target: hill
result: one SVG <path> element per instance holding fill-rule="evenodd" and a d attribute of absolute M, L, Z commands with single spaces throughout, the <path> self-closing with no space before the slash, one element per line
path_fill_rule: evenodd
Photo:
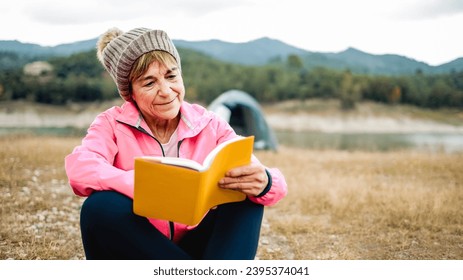
<path fill-rule="evenodd" d="M 268 63 L 273 59 L 286 58 L 289 54 L 294 54 L 303 56 L 311 52 L 288 45 L 280 41 L 265 37 L 263 38 L 243 43 L 231 43 L 218 40 L 198 41 L 175 40 L 174 42 L 177 47 L 192 49 L 203 53 L 223 61 L 245 65 L 264 65 Z"/>
<path fill-rule="evenodd" d="M 53 47 L 47 46 L 42 46 L 37 44 L 25 43 L 15 40 L 0 41 L 0 52 L 10 52 L 33 57 L 42 56 L 67 56 L 75 53 L 87 51 L 93 48 L 95 48 L 97 39 L 89 39 L 91 40 L 80 41 L 72 43 L 58 45 Z"/>
<path fill-rule="evenodd" d="M 434 73 L 438 70 L 423 62 L 416 61 L 416 60 L 401 56 L 388 54 L 384 55 L 374 55 L 366 53 L 354 48 L 349 48 L 344 51 L 337 53 L 328 53 L 324 54 L 331 63 L 336 62 L 337 64 L 331 65 L 331 68 L 342 69 L 348 68 L 352 71 L 357 73 L 372 74 L 406 74 L 415 73 L 419 69 L 424 72 L 429 73 Z M 308 56 L 309 62 L 310 65 L 310 56 Z"/>
<path fill-rule="evenodd" d="M 173 40 L 177 47 L 194 50 L 221 61 L 244 65 L 263 65 L 271 63 L 285 63 L 287 55 L 294 54 L 300 57 L 305 67 L 309 69 L 321 67 L 340 70 L 349 69 L 354 73 L 369 74 L 394 75 L 413 74 L 419 71 L 429 74 L 449 73 L 453 71 L 463 71 L 463 57 L 435 67 L 407 57 L 393 54 L 377 55 L 371 54 L 352 48 L 336 53 L 313 52 L 294 47 L 278 40 L 265 37 L 242 43 L 232 43 L 218 40 L 196 41 Z M 90 50 L 95 47 L 97 39 L 88 40 L 48 47 L 16 41 L 0 41 L 0 68 L 5 68 L 5 63 L 11 64 L 16 60 L 4 56 L 19 55 L 22 59 L 17 61 L 22 65 L 39 57 L 64 56 Z"/>

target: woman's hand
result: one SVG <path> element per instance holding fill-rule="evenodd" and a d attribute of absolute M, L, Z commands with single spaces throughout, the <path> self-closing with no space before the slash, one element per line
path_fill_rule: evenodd
<path fill-rule="evenodd" d="M 219 187 L 226 189 L 236 190 L 241 192 L 247 195 L 256 196 L 260 194 L 264 190 L 268 183 L 268 177 L 264 166 L 260 164 L 255 163 L 248 164 L 250 165 L 235 168 L 230 170 L 226 173 L 224 178 L 219 181 Z"/>

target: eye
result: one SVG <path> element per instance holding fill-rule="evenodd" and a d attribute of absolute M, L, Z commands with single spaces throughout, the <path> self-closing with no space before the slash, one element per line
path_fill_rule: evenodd
<path fill-rule="evenodd" d="M 168 75 L 167 78 L 171 80 L 175 79 L 177 76 L 178 75 L 172 74 L 170 75 Z"/>
<path fill-rule="evenodd" d="M 149 81 L 151 82 L 147 82 L 145 85 L 144 83 L 144 87 L 150 87 L 154 85 L 154 82 L 153 81 Z"/>

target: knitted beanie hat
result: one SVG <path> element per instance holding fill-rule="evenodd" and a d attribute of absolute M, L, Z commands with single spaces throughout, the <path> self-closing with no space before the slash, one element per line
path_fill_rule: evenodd
<path fill-rule="evenodd" d="M 125 100 L 131 100 L 131 96 L 129 90 L 129 75 L 135 61 L 142 55 L 151 51 L 157 50 L 164 51 L 172 55 L 181 69 L 181 64 L 180 57 L 173 43 L 165 31 L 159 30 L 153 30 L 145 28 L 137 28 L 125 33 L 116 28 L 112 28 L 100 36 L 97 45 L 97 56 L 99 60 L 103 65 L 115 82 L 117 86 L 120 96 Z"/>

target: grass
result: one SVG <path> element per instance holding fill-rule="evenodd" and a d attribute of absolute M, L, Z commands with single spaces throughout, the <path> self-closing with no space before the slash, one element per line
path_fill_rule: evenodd
<path fill-rule="evenodd" d="M 19 136 L 21 137 L 0 137 L 0 201 L 1 205 L 0 240 L 0 259 L 80 259 L 84 257 L 80 242 L 79 213 L 81 199 L 74 196 L 68 185 L 63 166 L 64 162 L 64 155 L 70 152 L 79 141 L 75 139 L 64 138 Z"/>
<path fill-rule="evenodd" d="M 365 152 L 317 151 L 290 149 L 284 149 L 278 154 L 259 154 L 262 161 L 278 165 L 286 176 L 289 187 L 288 196 L 276 207 L 268 209 L 266 216 L 271 228 L 269 234 L 283 235 L 291 252 L 270 250 L 266 253 L 265 246 L 261 246 L 262 257 L 266 258 L 326 259 L 463 259 L 463 216 L 461 209 L 463 202 L 463 154 L 431 154 L 411 152 Z"/>
<path fill-rule="evenodd" d="M 407 151 L 395 152 L 352 152 L 328 150 L 310 150 L 282 147 L 278 153 L 258 151 L 257 155 L 266 165 L 277 167 L 285 174 L 289 188 L 288 196 L 275 206 L 266 209 L 258 255 L 258 259 L 349 259 L 463 259 L 463 175 L 463 154 L 425 153 Z M 68 185 L 64 169 L 64 156 L 80 143 L 80 138 L 41 136 L 0 136 L 0 201 L 1 205 L 0 228 L 0 259 L 84 259 L 79 226 L 79 210 L 83 199 L 74 195 Z"/>

